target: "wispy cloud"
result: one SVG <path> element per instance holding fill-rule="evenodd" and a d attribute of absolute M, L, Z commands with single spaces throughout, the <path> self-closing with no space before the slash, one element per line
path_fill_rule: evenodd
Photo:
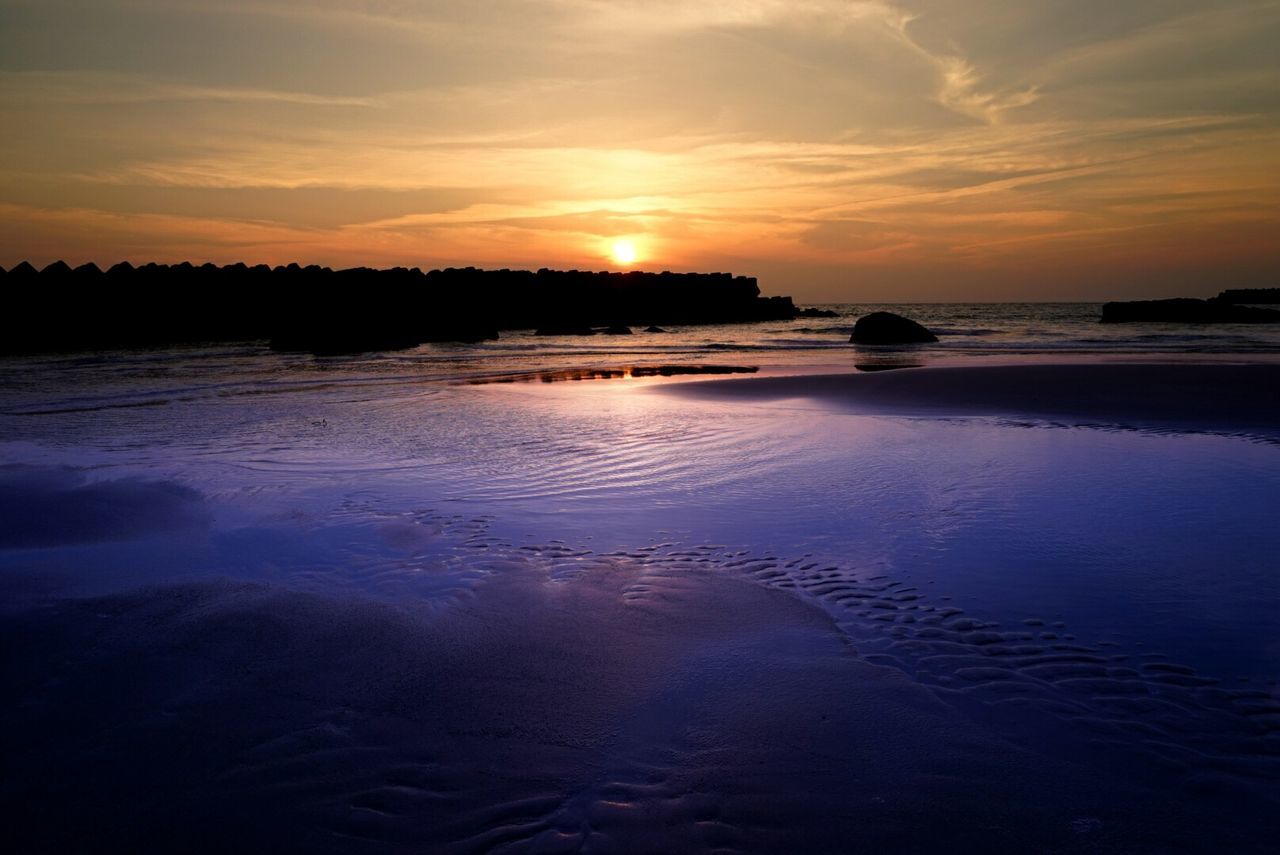
<path fill-rule="evenodd" d="M 75 105 L 138 104 L 176 102 L 210 102 L 368 108 L 378 106 L 380 99 L 243 87 L 214 87 L 166 82 L 138 74 L 97 72 L 0 71 L 0 102 L 34 104 L 38 106 Z"/>
<path fill-rule="evenodd" d="M 949 109 L 981 119 L 991 124 L 999 122 L 1006 111 L 1029 105 L 1037 99 L 1037 90 L 1033 85 L 1014 92 L 999 92 L 985 91 L 981 88 L 982 77 L 972 64 L 960 57 L 942 57 L 937 60 L 942 76 L 942 83 L 938 95 L 939 101 Z"/>

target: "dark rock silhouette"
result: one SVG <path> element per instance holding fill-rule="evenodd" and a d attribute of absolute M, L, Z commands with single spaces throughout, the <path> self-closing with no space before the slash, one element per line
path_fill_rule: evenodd
<path fill-rule="evenodd" d="M 489 271 L 472 268 L 452 268 L 425 273 L 427 284 L 437 294 L 465 293 L 487 295 L 483 302 L 499 329 L 556 328 L 584 326 L 721 323 L 789 319 L 797 311 L 789 298 L 760 298 L 756 279 L 722 273 L 690 274 L 629 272 L 623 273 L 539 270 L 535 272 L 505 270 Z"/>
<path fill-rule="evenodd" d="M 937 337 L 927 329 L 915 321 L 890 312 L 877 311 L 859 318 L 855 324 L 850 341 L 854 343 L 876 345 L 922 343 L 938 342 Z"/>
<path fill-rule="evenodd" d="M 825 310 L 811 307 L 797 310 L 797 317 L 814 318 L 833 318 L 839 316 L 837 312 L 832 310 Z"/>
<path fill-rule="evenodd" d="M 633 334 L 631 328 L 625 325 L 611 325 L 602 332 L 607 335 L 629 335 Z"/>
<path fill-rule="evenodd" d="M 666 330 L 658 326 L 651 325 L 645 329 L 645 333 L 666 333 Z"/>
<path fill-rule="evenodd" d="M 1220 292 L 1216 299 L 1221 302 L 1244 304 L 1280 304 L 1280 288 L 1258 288 L 1254 289 L 1230 289 Z"/>
<path fill-rule="evenodd" d="M 15 280 L 30 277 L 38 276 L 38 271 L 29 262 L 23 261 L 8 271 L 8 275 Z"/>
<path fill-rule="evenodd" d="M 1216 299 L 1207 300 L 1188 298 L 1143 301 L 1110 302 L 1103 305 L 1101 317 L 1101 323 L 1158 322 L 1188 324 L 1233 323 L 1257 324 L 1270 323 L 1280 323 L 1280 311 L 1243 306 Z"/>
<path fill-rule="evenodd" d="M 217 265 L 117 263 L 105 271 L 89 263 L 73 270 L 64 262 L 53 262 L 41 272 L 25 261 L 3 275 L 10 294 L 20 294 L 31 310 L 3 325 L 0 353 L 87 350 L 235 341 L 269 341 L 274 349 L 325 355 L 412 347 L 425 342 L 474 342 L 496 338 L 500 330 L 533 329 L 544 335 L 591 335 L 592 328 L 765 321 L 795 318 L 797 310 L 789 297 L 762 298 L 755 279 L 723 273 L 697 274 L 452 268 L 425 272 L 415 268 L 333 270 L 318 266 Z"/>

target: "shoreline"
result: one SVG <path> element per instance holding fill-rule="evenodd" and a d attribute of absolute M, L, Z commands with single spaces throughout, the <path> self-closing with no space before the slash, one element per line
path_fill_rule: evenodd
<path fill-rule="evenodd" d="M 870 373 L 813 374 L 706 380 L 668 384 L 658 387 L 663 393 L 704 400 L 767 403 L 800 400 L 815 402 L 833 410 L 871 415 L 928 416 L 1001 416 L 1046 417 L 1122 423 L 1128 425 L 1227 430 L 1250 429 L 1280 435 L 1280 363 L 1224 364 L 1206 363 L 1075 363 L 922 367 Z"/>

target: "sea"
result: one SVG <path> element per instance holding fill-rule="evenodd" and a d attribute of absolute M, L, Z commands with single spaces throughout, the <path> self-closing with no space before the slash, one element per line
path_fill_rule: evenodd
<path fill-rule="evenodd" d="M 705 851 L 1264 852 L 1275 842 L 1280 724 L 1280 444 L 1266 436 L 988 416 L 858 414 L 805 401 L 723 402 L 666 394 L 671 384 L 715 379 L 1034 362 L 1280 362 L 1280 327 L 1100 324 L 1099 304 L 825 305 L 836 317 L 571 338 L 505 332 L 499 341 L 336 357 L 271 352 L 265 342 L 0 359 L 0 638 L 7 758 L 0 798 L 17 851 L 268 848 L 290 851 Z M 848 343 L 855 318 L 881 308 L 916 318 L 940 337 L 934 345 L 865 348 Z"/>

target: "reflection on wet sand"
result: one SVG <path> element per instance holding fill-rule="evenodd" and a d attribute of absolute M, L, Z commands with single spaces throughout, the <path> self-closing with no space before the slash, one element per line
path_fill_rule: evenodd
<path fill-rule="evenodd" d="M 545 383 L 568 381 L 621 379 L 660 376 L 666 377 L 684 375 L 756 373 L 759 367 L 752 366 L 696 365 L 637 365 L 611 367 L 558 369 L 500 374 L 469 378 L 461 383 L 468 385 L 541 381 Z"/>
<path fill-rule="evenodd" d="M 924 367 L 924 363 L 920 362 L 892 359 L 884 359 L 886 360 L 863 361 L 854 364 L 854 368 L 860 372 L 872 372 Z"/>
<path fill-rule="evenodd" d="M 854 346 L 855 356 L 854 369 L 860 372 L 869 372 L 886 371 L 905 368 L 918 368 L 925 367 L 926 361 L 917 346 L 909 346 L 905 347 L 880 345 L 858 345 Z"/>

